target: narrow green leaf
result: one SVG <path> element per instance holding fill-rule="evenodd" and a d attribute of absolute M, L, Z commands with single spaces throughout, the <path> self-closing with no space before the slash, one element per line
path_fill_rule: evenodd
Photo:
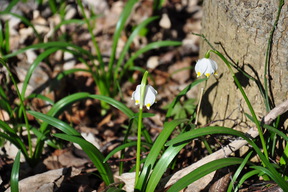
<path fill-rule="evenodd" d="M 50 11 L 51 9 L 54 15 L 57 11 L 57 9 L 56 6 L 57 8 L 56 1 L 55 0 L 48 0 L 48 1 L 50 7 Z"/>
<path fill-rule="evenodd" d="M 178 154 L 180 151 L 188 142 L 186 143 L 181 144 L 183 145 L 173 146 L 169 146 L 165 151 L 157 163 L 155 167 L 152 172 L 147 185 L 146 192 L 155 191 L 157 185 L 165 172 L 172 161 Z"/>
<path fill-rule="evenodd" d="M 272 132 L 277 134 L 281 137 L 287 141 L 288 141 L 288 136 L 287 138 L 286 134 L 279 130 L 269 125 L 265 124 L 261 125 L 266 129 L 267 129 Z M 249 118 L 251 121 L 255 123 L 255 121 L 252 116 L 246 113 L 245 112 L 245 116 Z M 260 121 L 257 122 L 261 123 Z"/>
<path fill-rule="evenodd" d="M 42 133 L 35 128 L 32 128 L 31 130 L 37 137 L 38 138 L 41 140 L 45 141 L 46 144 L 56 149 L 60 149 L 60 147 L 52 141 L 49 139 Z"/>
<path fill-rule="evenodd" d="M 20 154 L 21 154 L 19 150 L 15 158 L 12 169 L 11 173 L 11 177 L 10 181 L 11 185 L 11 192 L 17 192 L 19 191 L 19 187 L 18 185 L 19 181 L 19 177 L 20 163 Z"/>
<path fill-rule="evenodd" d="M 107 163 L 103 163 L 104 159 L 104 157 L 102 153 L 93 145 L 92 144 L 81 137 L 79 136 L 75 136 L 63 134 L 55 134 L 53 135 L 61 139 L 71 142 L 76 143 L 81 146 L 81 147 L 86 154 L 87 154 L 89 158 L 93 163 L 98 170 L 102 178 L 106 185 L 108 185 L 114 182 L 112 170 L 111 169 Z"/>
<path fill-rule="evenodd" d="M 25 96 L 26 90 L 29 83 L 30 79 L 36 68 L 43 60 L 44 59 L 50 55 L 60 49 L 58 48 L 53 48 L 49 49 L 40 54 L 34 61 L 30 66 L 28 71 L 27 72 L 27 73 L 23 82 L 23 85 L 21 93 L 22 98 L 26 97 Z"/>
<path fill-rule="evenodd" d="M 252 176 L 260 174 L 262 173 L 258 170 L 253 170 L 251 171 L 250 171 L 244 174 L 241 178 L 239 182 L 235 188 L 234 191 L 238 191 L 238 190 L 242 185 L 245 181 L 251 177 L 254 177 Z"/>
<path fill-rule="evenodd" d="M 177 120 L 173 120 L 170 122 L 165 122 L 164 125 L 163 131 L 161 132 L 155 141 L 147 157 L 143 167 L 142 170 L 141 175 L 140 173 L 139 179 L 136 185 L 136 189 L 137 189 L 141 190 L 144 185 L 145 181 L 153 168 L 155 164 L 157 159 L 159 156 L 160 152 L 163 148 L 165 143 L 175 128 L 176 127 L 182 123 L 184 123 L 188 121 L 187 119 L 175 119 Z"/>
<path fill-rule="evenodd" d="M 12 143 L 19 149 L 21 150 L 26 159 L 28 159 L 29 158 L 28 153 L 26 147 L 26 146 L 19 136 L 17 134 L 14 129 L 13 129 L 6 123 L 1 120 L 0 121 L 0 127 L 5 133 L 0 132 L 0 137 L 2 137 L 8 140 Z"/>
<path fill-rule="evenodd" d="M 41 94 L 31 93 L 33 94 L 30 94 L 27 98 L 27 99 L 31 99 L 36 98 L 40 99 L 52 105 L 54 104 L 54 101 L 53 101 L 49 98 Z"/>
<path fill-rule="evenodd" d="M 252 154 L 252 150 L 251 152 L 249 152 L 246 156 L 243 161 L 237 169 L 234 174 L 232 180 L 231 180 L 227 190 L 227 192 L 231 192 L 233 188 L 234 184 L 234 181 L 235 183 L 240 174 L 243 170 L 248 161 Z"/>
<path fill-rule="evenodd" d="M 27 111 L 28 113 L 32 115 L 38 119 L 40 119 L 45 122 L 57 128 L 68 135 L 73 135 L 80 136 L 80 133 L 79 133 L 73 128 L 66 123 L 60 120 L 50 116 L 46 114 L 43 114 L 39 112 L 33 111 Z"/>
<path fill-rule="evenodd" d="M 52 33 L 56 33 L 54 32 L 57 31 L 62 25 L 77 24 L 81 25 L 86 24 L 84 23 L 86 22 L 81 19 L 68 19 L 70 20 L 65 20 L 61 21 L 58 25 L 54 26 L 56 27 L 54 28 Z"/>
<path fill-rule="evenodd" d="M 20 1 L 18 0 L 12 0 L 9 4 L 5 9 L 4 11 L 6 12 L 10 12 L 13 7 Z"/>
<path fill-rule="evenodd" d="M 132 118 L 135 116 L 133 112 L 122 103 L 111 98 L 106 96 L 100 95 L 92 95 L 88 93 L 83 92 L 77 93 L 68 96 L 58 101 L 49 111 L 46 116 L 39 114 L 36 112 L 31 112 L 35 115 L 46 120 L 47 122 L 42 123 L 39 131 L 45 134 L 48 133 L 48 122 L 53 123 L 53 119 L 50 118 L 54 117 L 58 117 L 61 113 L 67 109 L 67 107 L 76 102 L 81 100 L 90 98 L 97 99 L 98 99 L 107 103 L 115 107 L 120 110 L 124 113 L 130 118 Z M 37 159 L 41 154 L 44 143 L 43 142 L 45 141 L 38 141 L 34 154 L 34 157 Z M 50 125 L 57 126 L 55 125 L 62 127 L 62 126 L 66 127 L 63 123 L 59 122 L 59 124 L 52 124 Z"/>
<path fill-rule="evenodd" d="M 11 118 L 12 112 L 13 114 L 12 109 L 10 103 L 9 105 L 9 100 L 6 94 L 5 93 L 5 92 L 2 86 L 0 88 L 0 99 L 1 97 L 0 108 L 1 108 L 8 112 L 8 113 Z M 0 33 L 1 35 L 1 31 Z"/>
<path fill-rule="evenodd" d="M 5 23 L 5 52 L 8 53 L 10 52 L 10 39 L 9 41 L 10 38 L 10 34 L 9 23 L 7 20 Z"/>
<path fill-rule="evenodd" d="M 106 161 L 116 153 L 117 153 L 117 152 L 129 147 L 136 146 L 137 144 L 136 140 L 135 142 L 131 142 L 123 144 L 117 147 L 110 152 L 106 157 L 103 162 L 105 163 Z M 151 144 L 142 142 L 142 146 L 146 145 L 146 147 L 147 145 L 150 149 L 152 145 Z"/>
<path fill-rule="evenodd" d="M 105 102 L 109 104 L 118 109 L 128 116 L 129 118 L 133 118 L 135 116 L 131 109 L 130 109 L 124 104 L 114 99 L 107 96 L 101 95 L 90 95 L 89 97 L 91 98 L 100 100 Z"/>
<path fill-rule="evenodd" d="M 3 56 L 4 59 L 10 58 L 15 56 L 26 51 L 30 49 L 33 50 L 38 49 L 42 49 L 57 48 L 62 49 L 68 51 L 70 48 L 71 50 L 69 51 L 76 51 L 80 54 L 88 56 L 90 58 L 94 58 L 94 56 L 88 51 L 82 48 L 71 43 L 64 42 L 60 42 L 56 41 L 58 42 L 49 42 L 36 44 L 25 47 L 18 50 L 14 52 Z"/>
<path fill-rule="evenodd" d="M 167 192 L 173 192 L 180 191 L 186 187 L 190 184 L 194 182 L 208 174 L 219 169 L 233 165 L 240 164 L 242 163 L 243 159 L 234 157 L 228 157 L 230 158 L 219 159 L 208 163 L 201 166 L 190 173 L 186 175 L 180 179 L 174 184 L 171 186 Z"/>

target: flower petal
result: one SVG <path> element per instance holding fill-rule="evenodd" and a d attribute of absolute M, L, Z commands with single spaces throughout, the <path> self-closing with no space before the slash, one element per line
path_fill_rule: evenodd
<path fill-rule="evenodd" d="M 148 85 L 146 85 L 146 88 L 144 98 L 144 104 L 147 108 L 149 110 L 151 106 L 155 103 L 157 92 L 152 86 Z M 135 105 L 141 104 L 140 103 L 140 91 L 141 85 L 139 85 L 135 88 L 137 89 L 132 93 L 132 95 L 131 99 L 134 100 L 135 100 Z"/>
<path fill-rule="evenodd" d="M 206 58 L 204 58 L 199 60 L 198 60 L 196 64 L 195 69 L 197 76 L 198 77 L 199 77 L 203 74 L 204 74 L 208 66 L 208 63 L 206 62 Z"/>
<path fill-rule="evenodd" d="M 218 67 L 217 63 L 211 59 L 205 58 L 198 60 L 196 64 L 195 69 L 197 76 L 198 77 L 202 75 L 203 74 L 208 77 L 212 74 L 216 73 L 216 71 Z"/>
<path fill-rule="evenodd" d="M 152 86 L 148 85 L 146 87 L 146 92 L 144 100 L 144 104 L 147 108 L 149 111 L 150 107 L 151 106 L 155 103 L 157 92 Z"/>

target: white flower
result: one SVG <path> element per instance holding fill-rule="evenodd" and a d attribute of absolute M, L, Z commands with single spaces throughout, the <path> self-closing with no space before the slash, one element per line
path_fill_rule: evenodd
<path fill-rule="evenodd" d="M 207 58 L 203 58 L 203 59 L 198 60 L 196 64 L 195 69 L 197 76 L 198 77 L 199 77 L 203 74 L 207 77 L 208 77 L 212 74 L 217 74 L 216 69 L 217 71 L 218 66 L 216 62 L 212 60 Z"/>
<path fill-rule="evenodd" d="M 149 110 L 151 106 L 155 103 L 157 92 L 152 86 L 148 85 L 146 85 L 146 88 L 144 96 L 144 104 L 147 108 Z M 132 93 L 132 98 L 130 99 L 135 100 L 135 105 L 141 104 L 140 103 L 140 89 L 141 85 L 139 85 L 135 88 L 137 89 Z"/>

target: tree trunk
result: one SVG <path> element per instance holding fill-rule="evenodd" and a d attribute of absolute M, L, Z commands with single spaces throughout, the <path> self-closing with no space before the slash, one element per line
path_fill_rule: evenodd
<path fill-rule="evenodd" d="M 229 56 L 240 67 L 263 84 L 264 76 L 265 60 L 269 37 L 276 19 L 279 5 L 279 0 L 204 0 L 203 10 L 202 32 L 215 48 L 228 58 Z M 218 76 L 209 78 L 201 107 L 202 111 L 200 121 L 203 125 L 214 119 L 225 119 L 231 114 L 230 119 L 236 119 L 246 121 L 243 112 L 251 114 L 240 92 L 236 87 L 231 74 L 222 60 L 214 54 L 212 52 L 210 58 L 214 60 L 218 63 Z M 288 5 L 285 1 L 280 14 L 280 16 L 277 27 L 275 29 L 271 45 L 271 57 L 269 61 L 269 71 L 268 75 L 275 105 L 279 104 L 288 98 L 288 15 Z M 242 85 L 258 117 L 262 117 L 267 113 L 265 107 L 264 100 L 255 82 L 246 78 L 238 72 L 237 76 Z M 200 45 L 200 57 L 204 57 L 205 52 L 212 48 L 206 42 L 202 41 Z M 224 122 L 226 126 L 231 126 L 230 120 Z M 214 42 L 220 42 L 223 48 L 218 44 Z"/>

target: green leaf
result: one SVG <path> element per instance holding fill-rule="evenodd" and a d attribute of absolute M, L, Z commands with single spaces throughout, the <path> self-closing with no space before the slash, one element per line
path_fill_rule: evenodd
<path fill-rule="evenodd" d="M 113 174 L 111 169 L 107 163 L 103 163 L 104 159 L 104 157 L 102 153 L 92 144 L 81 137 L 80 136 L 76 136 L 63 134 L 55 134 L 53 135 L 61 139 L 71 142 L 76 143 L 81 146 L 81 147 L 86 154 L 87 154 L 89 158 L 93 163 L 98 170 L 101 176 L 101 177 L 107 186 L 108 185 L 112 183 L 114 183 Z"/>
<path fill-rule="evenodd" d="M 52 105 L 54 104 L 54 101 L 53 101 L 49 98 L 41 94 L 31 93 L 33 94 L 30 94 L 27 98 L 27 99 L 31 99 L 36 98 L 40 99 Z"/>
<path fill-rule="evenodd" d="M 100 95 L 90 95 L 89 97 L 91 98 L 100 100 L 105 102 L 109 104 L 118 109 L 128 116 L 129 118 L 133 118 L 135 116 L 133 111 L 126 106 L 126 105 L 112 98 L 106 96 Z"/>
<path fill-rule="evenodd" d="M 5 52 L 8 53 L 10 52 L 10 39 L 9 41 L 10 37 L 10 32 L 9 23 L 7 20 L 5 23 Z"/>
<path fill-rule="evenodd" d="M 252 151 L 248 153 L 243 161 L 235 172 L 233 176 L 232 180 L 231 180 L 229 185 L 227 191 L 228 192 L 232 191 L 234 184 L 242 171 L 249 160 L 250 156 L 251 158 L 252 152 Z"/>
<path fill-rule="evenodd" d="M 155 167 L 152 172 L 147 185 L 146 192 L 155 191 L 156 187 L 165 172 L 172 161 L 178 154 L 180 151 L 188 142 L 186 143 L 181 144 L 183 145 L 173 146 L 169 146 L 165 151 L 157 163 Z"/>
<path fill-rule="evenodd" d="M 265 124 L 261 125 L 266 129 L 267 129 L 272 132 L 277 134 L 281 137 L 287 141 L 288 141 L 288 138 L 284 133 L 277 129 L 269 125 Z M 246 113 L 245 114 L 251 121 L 255 123 L 255 121 L 252 116 Z M 261 122 L 259 121 L 258 121 L 259 123 Z"/>
<path fill-rule="evenodd" d="M 42 118 L 46 120 L 47 122 L 42 123 L 40 128 L 40 132 L 44 133 L 44 135 L 50 131 L 46 130 L 48 129 L 48 121 L 52 125 L 56 127 L 57 126 L 61 127 L 63 130 L 61 131 L 66 131 L 65 126 L 67 129 L 67 124 L 62 123 L 64 122 L 55 123 L 58 121 L 52 122 L 54 121 L 53 117 L 57 117 L 71 105 L 76 102 L 81 100 L 90 98 L 97 99 L 98 99 L 107 103 L 115 107 L 120 110 L 124 113 L 130 118 L 132 118 L 135 116 L 133 112 L 122 103 L 111 98 L 106 96 L 100 95 L 92 95 L 88 93 L 82 92 L 78 93 L 76 93 L 68 96 L 58 101 L 49 111 L 46 116 L 43 114 L 38 114 L 40 113 L 30 111 L 29 113 L 33 112 L 32 113 L 41 119 Z M 39 141 L 39 142 L 36 147 L 34 155 L 36 159 L 39 157 L 42 151 L 43 146 L 43 142 Z M 73 133 L 73 131 L 68 129 L 69 133 Z M 75 131 L 74 134 L 76 134 Z"/>
<path fill-rule="evenodd" d="M 20 1 L 18 0 L 12 0 L 9 4 L 5 9 L 4 11 L 6 12 L 10 12 L 13 7 Z"/>
<path fill-rule="evenodd" d="M 61 21 L 58 25 L 57 24 L 53 30 L 52 34 L 56 32 L 54 31 L 57 31 L 62 25 L 77 24 L 81 25 L 86 24 L 84 23 L 86 22 L 81 19 L 68 19 L 70 20 L 65 20 Z"/>
<path fill-rule="evenodd" d="M 254 170 L 250 171 L 244 174 L 239 181 L 239 182 L 235 188 L 234 192 L 235 191 L 239 191 L 238 190 L 242 185 L 245 181 L 251 177 L 254 177 L 252 176 L 260 174 L 262 173 L 258 170 Z"/>
<path fill-rule="evenodd" d="M 17 134 L 14 129 L 13 129 L 6 123 L 1 120 L 0 121 L 0 127 L 5 133 L 0 132 L 0 137 L 2 137 L 8 140 L 12 143 L 19 149 L 20 149 L 25 157 L 25 159 L 29 159 L 29 156 L 27 151 L 26 146 L 19 136 Z"/>
<path fill-rule="evenodd" d="M 140 189 L 139 190 L 143 188 L 146 182 L 145 182 L 148 177 L 150 174 L 150 172 L 153 168 L 160 153 L 160 152 L 163 148 L 165 143 L 172 132 L 175 128 L 176 127 L 182 123 L 184 123 L 188 121 L 188 119 L 175 119 L 177 120 L 173 120 L 170 122 L 165 122 L 164 125 L 163 131 L 161 132 L 155 141 L 149 153 L 143 166 L 143 168 L 136 185 L 136 189 Z"/>
<path fill-rule="evenodd" d="M 30 49 L 33 50 L 38 49 L 42 49 L 57 48 L 62 49 L 68 51 L 77 51 L 78 54 L 82 54 L 82 56 L 85 55 L 92 59 L 94 56 L 88 51 L 82 48 L 71 43 L 63 42 L 47 42 L 45 43 L 41 43 L 28 46 L 18 50 L 14 52 L 3 56 L 4 59 L 10 58 L 22 53 Z"/>
<path fill-rule="evenodd" d="M 11 173 L 11 177 L 10 181 L 11 185 L 11 192 L 17 192 L 19 191 L 19 187 L 18 185 L 19 181 L 19 177 L 20 163 L 20 154 L 21 154 L 19 150 L 15 158 L 12 169 Z"/>
<path fill-rule="evenodd" d="M 27 111 L 28 113 L 32 115 L 38 119 L 40 119 L 45 122 L 55 127 L 68 135 L 73 135 L 80 136 L 80 133 L 79 133 L 73 128 L 66 123 L 60 120 L 50 116 L 46 114 L 43 114 L 39 112 L 33 111 Z"/>
<path fill-rule="evenodd" d="M 167 192 L 171 192 L 180 191 L 186 187 L 190 184 L 194 182 L 208 174 L 219 169 L 224 168 L 222 167 L 227 167 L 232 165 L 241 164 L 243 160 L 242 158 L 230 157 L 229 158 L 219 159 L 205 164 L 196 169 L 190 173 L 186 175 L 180 179 L 174 184 L 171 186 Z"/>

